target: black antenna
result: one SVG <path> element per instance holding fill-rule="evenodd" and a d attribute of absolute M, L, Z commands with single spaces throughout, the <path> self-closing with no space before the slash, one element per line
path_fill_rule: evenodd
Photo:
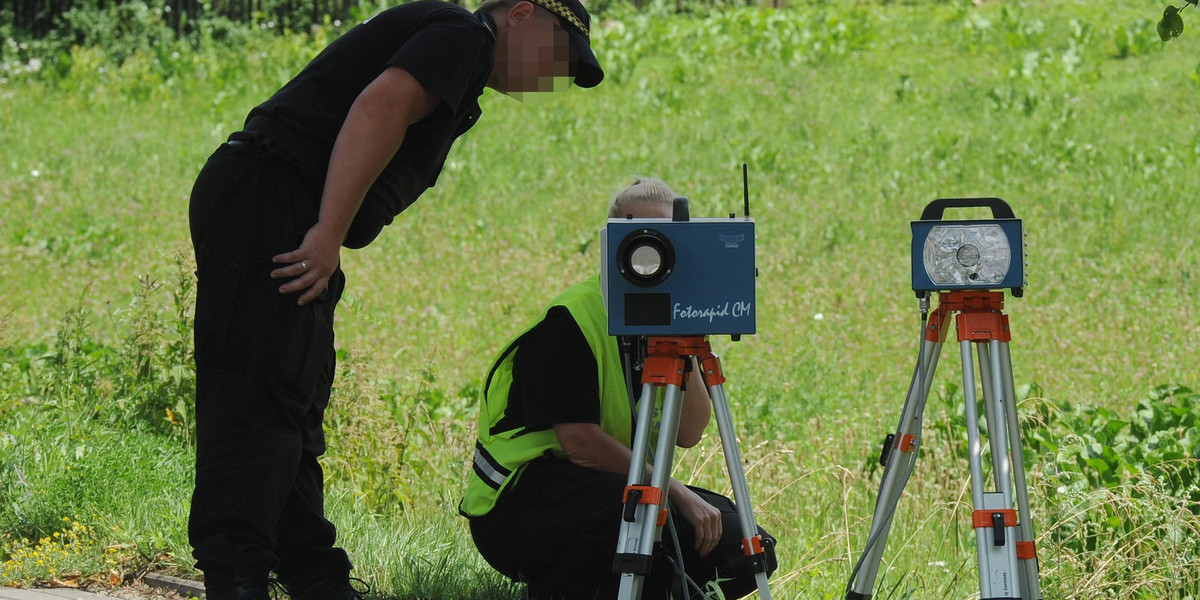
<path fill-rule="evenodd" d="M 742 167 L 743 173 L 744 201 L 744 216 L 749 219 L 750 216 L 750 204 L 748 186 L 748 167 L 746 163 L 743 163 Z"/>

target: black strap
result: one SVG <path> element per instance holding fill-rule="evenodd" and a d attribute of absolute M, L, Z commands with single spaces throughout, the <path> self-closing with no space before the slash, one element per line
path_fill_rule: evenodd
<path fill-rule="evenodd" d="M 621 349 L 622 365 L 630 407 L 630 413 L 632 426 L 631 431 L 636 430 L 637 420 L 637 408 L 636 403 L 640 396 L 634 381 L 636 373 L 640 371 L 639 362 L 644 360 L 646 338 L 642 336 L 622 336 L 618 338 Z"/>

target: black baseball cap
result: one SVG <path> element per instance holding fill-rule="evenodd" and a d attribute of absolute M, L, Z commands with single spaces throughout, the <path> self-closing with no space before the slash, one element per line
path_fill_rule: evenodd
<path fill-rule="evenodd" d="M 590 47 L 590 16 L 579 0 L 527 0 L 532 4 L 542 7 L 557 16 L 568 34 L 570 44 L 576 53 L 577 61 L 577 71 L 574 78 L 575 85 L 586 88 L 594 87 L 602 81 L 604 73 Z"/>

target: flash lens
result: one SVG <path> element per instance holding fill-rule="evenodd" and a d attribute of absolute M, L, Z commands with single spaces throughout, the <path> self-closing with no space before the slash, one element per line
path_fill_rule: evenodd
<path fill-rule="evenodd" d="M 930 280 L 936 285 L 995 285 L 1001 283 L 1007 275 L 1012 261 L 1012 249 L 1008 238 L 1000 225 L 983 225 L 955 226 L 938 226 L 931 229 L 925 241 L 923 255 L 923 263 Z"/>

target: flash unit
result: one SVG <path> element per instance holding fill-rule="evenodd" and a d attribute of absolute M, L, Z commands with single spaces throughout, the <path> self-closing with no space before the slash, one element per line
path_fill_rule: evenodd
<path fill-rule="evenodd" d="M 930 292 L 961 290 L 991 290 L 1009 288 L 1016 297 L 1021 297 L 1025 285 L 1023 232 L 1021 222 L 1006 202 L 998 198 L 968 198 L 964 199 L 939 199 L 929 204 L 922 213 L 921 220 L 912 222 L 912 285 L 919 298 Z M 992 209 L 993 220 L 942 220 L 945 208 L 961 208 L 983 207 Z"/>

